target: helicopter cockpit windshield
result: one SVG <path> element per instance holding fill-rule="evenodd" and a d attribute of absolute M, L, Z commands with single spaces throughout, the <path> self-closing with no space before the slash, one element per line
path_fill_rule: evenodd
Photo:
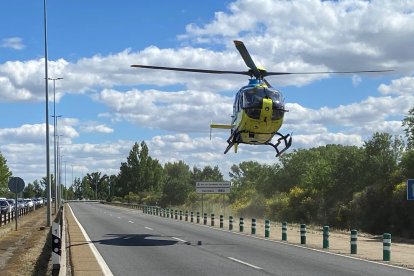
<path fill-rule="evenodd" d="M 254 119 L 258 119 L 260 116 L 260 110 L 262 107 L 263 98 L 271 98 L 273 107 L 273 112 L 272 119 L 279 119 L 283 117 L 284 111 L 284 102 L 283 97 L 279 91 L 270 88 L 260 87 L 248 87 L 243 92 L 242 108 L 246 110 L 247 114 Z"/>

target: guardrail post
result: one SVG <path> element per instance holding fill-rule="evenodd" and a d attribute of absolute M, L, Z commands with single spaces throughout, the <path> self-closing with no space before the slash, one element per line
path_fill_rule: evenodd
<path fill-rule="evenodd" d="M 254 235 L 256 234 L 256 219 L 254 218 L 252 218 L 251 229 L 251 234 Z"/>
<path fill-rule="evenodd" d="M 194 213 L 195 212 L 191 211 L 190 216 L 191 223 L 195 222 L 194 221 Z"/>
<path fill-rule="evenodd" d="M 350 243 L 351 247 L 351 254 L 357 254 L 357 235 L 358 231 L 354 229 L 352 229 L 351 232 L 351 239 Z"/>
<path fill-rule="evenodd" d="M 267 218 L 265 221 L 265 238 L 269 238 L 270 234 L 270 222 Z"/>
<path fill-rule="evenodd" d="M 200 222 L 200 212 L 197 212 L 197 224 L 201 223 Z"/>
<path fill-rule="evenodd" d="M 244 220 L 241 216 L 239 222 L 239 232 L 243 232 L 244 230 Z"/>
<path fill-rule="evenodd" d="M 233 229 L 233 216 L 229 216 L 229 230 L 232 231 Z"/>
<path fill-rule="evenodd" d="M 206 224 L 207 226 L 207 213 L 204 213 L 204 222 L 203 220 L 205 226 Z"/>
<path fill-rule="evenodd" d="M 383 236 L 383 261 L 390 261 L 391 257 L 391 234 L 389 233 L 384 233 Z"/>
<path fill-rule="evenodd" d="M 214 226 L 215 224 L 215 215 L 213 214 L 211 214 L 211 226 Z"/>
<path fill-rule="evenodd" d="M 224 219 L 223 215 L 220 215 L 220 228 L 223 228 L 224 226 Z"/>
<path fill-rule="evenodd" d="M 185 221 L 188 221 L 188 210 L 186 210 L 185 213 Z"/>
<path fill-rule="evenodd" d="M 282 222 L 282 241 L 287 241 L 287 222 Z"/>
<path fill-rule="evenodd" d="M 300 226 L 301 244 L 306 244 L 306 224 L 301 224 Z"/>
<path fill-rule="evenodd" d="M 324 226 L 323 229 L 323 248 L 325 249 L 329 248 L 329 226 Z"/>

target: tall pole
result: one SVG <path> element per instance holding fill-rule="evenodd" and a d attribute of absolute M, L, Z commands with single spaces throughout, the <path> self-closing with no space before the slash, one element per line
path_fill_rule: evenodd
<path fill-rule="evenodd" d="M 64 161 L 65 165 L 64 167 L 65 169 L 65 182 L 64 180 L 65 186 L 65 200 L 67 200 L 67 193 L 66 178 L 66 165 L 67 161 Z M 62 194 L 63 196 L 63 193 Z"/>
<path fill-rule="evenodd" d="M 57 188 L 57 158 L 56 145 L 57 125 L 57 117 L 61 117 L 60 116 L 56 116 L 56 80 L 60 80 L 64 78 L 59 77 L 57 78 L 48 78 L 48 80 L 52 80 L 53 82 L 53 108 L 54 128 L 54 185 L 56 190 Z M 56 213 L 56 209 L 55 207 L 55 211 Z M 56 207 L 56 202 L 55 205 Z"/>
<path fill-rule="evenodd" d="M 49 138 L 49 111 L 48 104 L 49 100 L 48 93 L 48 61 L 47 38 L 47 19 L 46 4 L 46 0 L 44 0 L 44 39 L 45 61 L 45 85 L 46 109 L 45 113 L 46 123 L 46 171 L 47 193 L 47 227 L 51 227 L 51 185 L 50 173 Z"/>

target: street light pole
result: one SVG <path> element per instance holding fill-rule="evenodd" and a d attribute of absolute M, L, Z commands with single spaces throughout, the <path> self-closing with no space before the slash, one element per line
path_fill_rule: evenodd
<path fill-rule="evenodd" d="M 65 166 L 65 182 L 64 180 L 65 186 L 65 200 L 67 200 L 67 193 L 66 178 L 66 165 L 67 161 L 64 161 L 65 165 L 64 168 Z M 63 193 L 62 194 L 63 196 Z"/>
<path fill-rule="evenodd" d="M 53 93 L 54 97 L 53 102 L 53 108 L 54 128 L 54 184 L 56 190 L 57 188 L 57 158 L 56 145 L 57 125 L 57 117 L 62 117 L 60 116 L 56 116 L 56 82 L 57 80 L 61 80 L 64 78 L 59 77 L 57 78 L 48 78 L 48 80 L 52 80 L 53 82 Z M 55 214 L 56 212 L 56 201 L 55 203 Z"/>
<path fill-rule="evenodd" d="M 46 0 L 42 3 L 44 4 L 43 10 L 44 14 L 44 42 L 45 64 L 45 86 L 46 108 L 45 112 L 46 124 L 46 172 L 47 194 L 47 213 L 46 226 L 49 227 L 51 226 L 51 191 L 50 168 L 49 135 L 49 110 L 48 106 L 49 102 L 48 92 L 48 61 L 47 38 L 47 19 L 46 4 Z"/>

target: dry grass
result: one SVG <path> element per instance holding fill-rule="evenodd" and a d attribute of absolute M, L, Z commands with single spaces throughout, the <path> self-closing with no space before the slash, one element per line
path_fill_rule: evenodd
<path fill-rule="evenodd" d="M 47 238 L 50 234 L 50 229 L 46 227 L 46 208 L 42 208 L 23 217 L 18 222 L 18 229 L 16 232 L 14 222 L 0 228 L 0 267 L 1 275 L 7 276 L 10 275 L 52 275 L 52 267 L 50 262 L 51 246 L 50 242 Z"/>

